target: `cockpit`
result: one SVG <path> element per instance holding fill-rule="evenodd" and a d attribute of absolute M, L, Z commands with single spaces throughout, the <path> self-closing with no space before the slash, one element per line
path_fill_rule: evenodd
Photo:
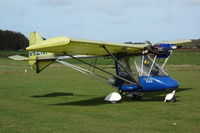
<path fill-rule="evenodd" d="M 142 76 L 158 77 L 167 76 L 169 75 L 164 71 L 163 66 L 159 66 L 161 65 L 156 62 L 157 57 L 151 58 L 150 55 L 143 55 L 141 56 L 136 56 L 124 57 L 120 59 L 119 60 L 122 66 L 122 67 L 118 65 L 116 70 L 118 76 L 123 77 L 129 80 L 133 77 L 136 79 L 137 79 Z"/>
<path fill-rule="evenodd" d="M 124 80 L 118 79 L 116 79 L 116 85 L 120 87 L 118 88 L 122 91 L 130 91 L 137 90 L 139 89 L 143 91 L 160 90 L 164 90 L 172 88 L 177 88 L 179 85 L 179 83 L 168 75 L 164 70 L 164 68 L 172 52 L 172 51 L 169 47 L 165 48 L 166 45 L 162 46 L 163 45 L 156 45 L 156 47 L 149 52 L 141 55 L 130 56 L 118 58 L 119 62 L 120 63 L 116 63 L 116 74 L 121 77 L 132 82 L 134 82 L 137 84 L 131 84 L 131 83 Z"/>

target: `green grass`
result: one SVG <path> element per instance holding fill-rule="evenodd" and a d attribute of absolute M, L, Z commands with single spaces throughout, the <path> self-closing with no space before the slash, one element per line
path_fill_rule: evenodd
<path fill-rule="evenodd" d="M 169 60 L 168 64 L 181 65 L 187 64 L 194 65 L 200 65 L 200 50 L 193 50 L 195 51 L 188 50 L 190 51 L 184 50 L 178 50 L 177 52 L 176 50 Z"/>
<path fill-rule="evenodd" d="M 17 62 L 4 58 L 0 58 L 0 133 L 36 133 L 55 133 L 95 133 L 111 133 L 115 132 L 122 133 L 130 133 L 134 132 L 139 133 L 172 133 L 187 132 L 198 133 L 200 129 L 200 103 L 199 105 L 200 84 L 199 80 L 200 76 L 200 66 L 196 55 L 183 55 L 177 56 L 175 54 L 174 60 L 172 57 L 172 64 L 183 64 L 181 65 L 168 65 L 167 68 L 169 74 L 181 83 L 180 89 L 176 94 L 178 102 L 174 103 L 165 103 L 163 102 L 165 94 L 151 93 L 146 93 L 141 101 L 133 101 L 130 99 L 124 97 L 120 103 L 114 104 L 107 103 L 103 99 L 107 94 L 116 90 L 88 77 L 58 64 L 52 66 L 45 70 L 39 74 L 35 74 L 33 70 L 28 66 L 26 62 Z M 28 73 L 24 73 L 24 69 L 28 69 Z M 176 122 L 176 126 L 172 124 Z M 182 61 L 185 59 L 184 64 Z"/>

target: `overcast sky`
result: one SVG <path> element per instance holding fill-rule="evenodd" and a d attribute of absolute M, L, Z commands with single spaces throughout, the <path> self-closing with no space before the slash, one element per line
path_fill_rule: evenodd
<path fill-rule="evenodd" d="M 11 0 L 0 0 L 0 29 L 5 30 L 10 30 L 20 32 L 28 36 L 30 32 L 35 31 L 39 32 L 42 36 L 48 38 L 56 36 L 67 36 L 75 38 L 79 38 L 104 41 L 117 42 L 133 41 L 134 42 L 149 40 L 153 42 L 167 40 L 181 39 L 184 38 L 195 39 L 200 38 L 200 0 Z"/>

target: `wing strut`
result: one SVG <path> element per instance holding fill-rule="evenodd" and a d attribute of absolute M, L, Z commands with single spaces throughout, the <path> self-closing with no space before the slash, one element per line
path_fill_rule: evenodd
<path fill-rule="evenodd" d="M 104 77 L 92 72 L 82 68 L 75 65 L 71 64 L 70 63 L 59 60 L 55 60 L 58 62 L 69 67 L 82 73 L 88 75 L 93 74 L 95 76 L 108 80 L 108 78 Z"/>
<path fill-rule="evenodd" d="M 114 55 L 104 46 L 103 45 L 104 50 L 111 56 L 112 56 L 112 57 L 119 66 L 127 73 L 130 78 L 131 76 L 131 78 L 135 83 L 137 86 L 141 87 L 141 86 L 133 77 L 122 65 Z"/>
<path fill-rule="evenodd" d="M 109 79 L 105 77 L 92 72 L 77 66 L 69 63 L 65 61 L 62 61 L 57 59 L 56 61 L 66 66 L 78 71 L 81 72 L 81 73 L 91 77 L 103 83 L 107 84 L 107 82 L 105 82 L 105 81 L 100 78 L 102 78 L 106 80 L 110 80 Z M 111 85 L 113 87 L 110 83 L 109 85 Z"/>
<path fill-rule="evenodd" d="M 114 74 L 104 70 L 96 66 L 82 60 L 73 56 L 66 53 L 63 54 L 67 54 L 65 55 L 69 56 L 74 59 L 79 61 L 87 65 L 94 67 L 94 68 L 99 70 L 103 72 L 113 76 L 124 81 L 128 82 L 132 84 L 136 85 L 138 84 L 126 79 Z"/>

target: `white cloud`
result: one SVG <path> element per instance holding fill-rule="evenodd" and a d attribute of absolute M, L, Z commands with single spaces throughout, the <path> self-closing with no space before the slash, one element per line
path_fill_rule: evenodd
<path fill-rule="evenodd" d="M 185 3 L 193 6 L 200 6 L 200 0 L 184 0 Z"/>
<path fill-rule="evenodd" d="M 122 15 L 122 14 L 125 10 L 124 8 L 114 4 L 113 5 L 107 4 L 97 4 L 93 5 L 89 5 L 87 10 L 94 13 L 106 14 L 110 16 L 117 16 Z"/>
<path fill-rule="evenodd" d="M 167 23 L 172 22 L 174 20 L 175 16 L 176 15 L 171 12 L 167 12 L 169 13 L 164 13 L 159 20 L 160 21 Z"/>
<path fill-rule="evenodd" d="M 126 7 L 140 6 L 142 6 L 146 5 L 151 4 L 151 0 L 123 0 L 122 5 Z"/>
<path fill-rule="evenodd" d="M 70 0 L 40 0 L 39 3 L 44 5 L 57 6 L 62 6 L 71 5 L 72 3 L 72 1 Z"/>
<path fill-rule="evenodd" d="M 125 18 L 121 17 L 111 17 L 110 19 L 112 24 L 126 24 L 127 22 L 127 20 Z"/>
<path fill-rule="evenodd" d="M 0 13 L 6 15 L 4 14 L 10 15 L 19 16 L 23 16 L 24 15 L 26 11 L 25 12 L 25 7 L 21 5 L 13 4 L 9 5 L 4 5 L 0 6 Z"/>

